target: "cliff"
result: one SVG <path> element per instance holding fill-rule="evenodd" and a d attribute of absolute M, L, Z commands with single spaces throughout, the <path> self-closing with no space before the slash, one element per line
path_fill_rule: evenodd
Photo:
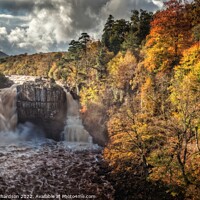
<path fill-rule="evenodd" d="M 17 105 L 18 121 L 22 123 L 26 121 L 32 122 L 42 128 L 46 134 L 47 137 L 52 139 L 59 140 L 60 134 L 64 128 L 64 124 L 65 120 L 67 107 L 66 106 L 66 94 L 62 88 L 54 83 L 40 80 L 34 82 L 27 82 L 21 85 L 17 85 Z"/>

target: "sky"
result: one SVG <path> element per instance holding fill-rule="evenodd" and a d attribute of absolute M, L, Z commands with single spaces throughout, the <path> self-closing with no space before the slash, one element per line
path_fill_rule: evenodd
<path fill-rule="evenodd" d="M 86 32 L 94 39 L 100 38 L 104 25 L 109 15 L 112 14 L 116 20 L 123 18 L 128 20 L 131 14 L 131 10 L 138 9 L 142 9 L 150 11 L 155 11 L 159 9 L 163 6 L 163 0 L 0 0 L 0 50 L 9 55 L 27 53 L 29 54 L 42 52 L 61 51 L 66 51 L 69 43 L 72 39 L 78 39 L 81 33 Z"/>

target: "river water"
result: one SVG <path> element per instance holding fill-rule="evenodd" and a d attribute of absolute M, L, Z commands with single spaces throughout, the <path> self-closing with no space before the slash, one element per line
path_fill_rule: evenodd
<path fill-rule="evenodd" d="M 96 199 L 113 199 L 114 189 L 102 171 L 102 168 L 105 164 L 102 157 L 102 148 L 92 143 L 91 135 L 86 131 L 83 126 L 79 114 L 78 103 L 73 99 L 69 93 L 66 93 L 69 108 L 67 112 L 65 130 L 61 133 L 65 141 L 56 142 L 52 140 L 45 138 L 41 130 L 34 125 L 28 122 L 24 124 L 17 124 L 16 101 L 16 91 L 14 87 L 0 91 L 0 198 L 15 199 L 23 198 L 26 199 L 81 199 L 85 198 Z"/>

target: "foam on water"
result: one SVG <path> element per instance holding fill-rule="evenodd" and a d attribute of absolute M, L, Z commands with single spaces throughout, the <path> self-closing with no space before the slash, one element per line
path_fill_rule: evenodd
<path fill-rule="evenodd" d="M 64 137 L 64 140 L 68 142 L 85 143 L 87 144 L 85 145 L 92 144 L 92 138 L 89 134 L 85 129 L 82 123 L 82 121 L 79 114 L 79 105 L 77 101 L 73 99 L 72 95 L 68 92 L 66 91 L 67 104 L 67 108 L 66 125 L 63 133 Z"/>
<path fill-rule="evenodd" d="M 17 124 L 17 108 L 16 104 L 17 100 L 17 95 L 16 86 L 11 86 L 13 87 L 0 90 L 0 146 L 8 145 L 12 145 L 12 144 L 20 146 L 25 144 L 30 145 L 43 143 L 47 142 L 48 144 L 49 142 L 45 137 L 43 131 L 33 124 L 29 122 L 22 124 Z M 64 130 L 61 134 L 64 141 L 62 143 L 66 145 L 64 146 L 74 150 L 81 149 L 91 149 L 98 147 L 92 143 L 92 138 L 89 134 L 85 129 L 82 123 L 79 113 L 79 105 L 78 101 L 74 100 L 71 94 L 65 90 L 66 94 L 67 102 L 67 113 Z"/>
<path fill-rule="evenodd" d="M 53 194 L 78 194 L 95 195 L 94 199 L 113 199 L 114 189 L 104 175 L 99 175 L 98 172 L 100 169 L 100 164 L 102 160 L 101 149 L 98 145 L 94 145 L 90 135 L 84 128 L 81 120 L 79 116 L 79 109 L 78 102 L 76 102 L 68 92 L 67 97 L 68 109 L 66 119 L 66 125 L 63 134 L 65 140 L 58 142 L 44 137 L 44 134 L 40 128 L 29 122 L 22 124 L 17 124 L 16 97 L 16 90 L 14 86 L 13 88 L 5 89 L 0 91 L 0 177 L 0 194 L 3 195 L 20 194 L 33 195 L 33 199 L 36 195 Z"/>

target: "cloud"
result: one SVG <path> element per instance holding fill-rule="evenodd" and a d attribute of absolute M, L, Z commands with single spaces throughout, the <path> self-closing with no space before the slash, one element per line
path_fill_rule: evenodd
<path fill-rule="evenodd" d="M 3 50 L 9 54 L 13 54 L 25 52 L 32 53 L 37 52 L 65 50 L 67 49 L 67 44 L 73 39 L 77 39 L 82 32 L 87 32 L 95 38 L 99 37 L 106 20 L 110 13 L 116 18 L 123 18 L 128 19 L 130 16 L 130 11 L 134 9 L 145 9 L 153 11 L 162 6 L 162 0 L 160 4 L 157 0 L 99 0 L 97 1 L 91 0 L 37 0 L 33 1 L 27 0 L 0 0 L 0 32 L 1 50 Z"/>
<path fill-rule="evenodd" d="M 14 16 L 28 13 L 33 11 L 31 10 L 33 10 L 35 5 L 34 1 L 28 0 L 1 0 L 0 3 L 0 9 L 2 13 L 5 13 L 14 15 Z"/>
<path fill-rule="evenodd" d="M 105 15 L 107 15 L 110 13 L 114 15 L 115 17 L 120 18 L 125 18 L 125 19 L 130 16 L 131 9 L 132 10 L 137 9 L 142 9 L 146 10 L 153 11 L 157 9 L 158 9 L 158 5 L 156 5 L 153 1 L 149 0 L 130 0 L 126 1 L 118 0 L 111 0 L 107 2 L 106 6 L 103 7 L 102 10 Z"/>
<path fill-rule="evenodd" d="M 5 27 L 0 27 L 0 41 L 3 37 L 7 36 L 7 31 Z"/>

